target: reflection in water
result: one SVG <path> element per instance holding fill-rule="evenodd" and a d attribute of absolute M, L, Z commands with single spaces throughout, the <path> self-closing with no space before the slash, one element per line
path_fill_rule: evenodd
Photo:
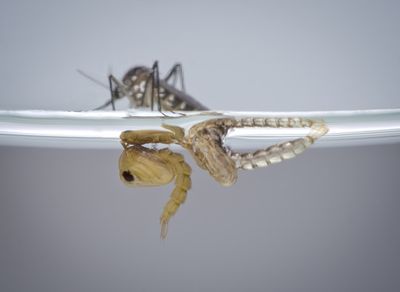
<path fill-rule="evenodd" d="M 237 178 L 237 169 L 249 170 L 254 168 L 263 167 L 292 158 L 301 153 L 318 139 L 327 133 L 328 129 L 324 122 L 300 118 L 249 118 L 240 119 L 228 118 L 214 119 L 199 123 L 190 128 L 187 135 L 181 127 L 163 124 L 165 131 L 150 130 L 130 131 L 123 131 L 120 136 L 124 150 L 120 159 L 120 179 L 129 186 L 156 186 L 170 183 L 175 178 L 176 186 L 161 216 L 161 237 L 166 238 L 168 221 L 176 212 L 178 208 L 185 200 L 187 191 L 190 189 L 191 183 L 190 175 L 191 169 L 182 156 L 167 149 L 156 150 L 147 148 L 141 145 L 151 143 L 178 144 L 189 151 L 195 160 L 199 167 L 206 170 L 214 179 L 222 185 L 227 186 L 234 184 Z M 309 134 L 304 137 L 270 146 L 252 153 L 237 153 L 223 145 L 224 138 L 229 130 L 235 128 L 244 128 L 246 127 L 295 128 L 310 128 Z"/>

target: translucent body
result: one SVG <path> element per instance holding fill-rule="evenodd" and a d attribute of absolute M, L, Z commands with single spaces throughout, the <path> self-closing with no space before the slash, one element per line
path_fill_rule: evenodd
<path fill-rule="evenodd" d="M 328 128 L 323 122 L 299 118 L 269 118 L 265 119 L 261 118 L 246 118 L 235 121 L 235 127 L 260 127 L 283 128 L 310 128 L 310 133 L 304 137 L 289 141 L 273 145 L 265 149 L 259 150 L 252 153 L 239 153 L 231 152 L 231 157 L 235 162 L 236 167 L 247 170 L 260 167 L 265 167 L 269 165 L 281 162 L 288 159 L 292 158 L 301 153 L 314 143 L 318 139 L 328 132 Z"/>
<path fill-rule="evenodd" d="M 146 148 L 139 145 L 133 145 L 125 148 L 120 157 L 119 164 L 120 178 L 127 186 L 156 186 L 168 184 L 175 178 L 175 187 L 168 202 L 166 204 L 160 218 L 161 228 L 161 237 L 165 238 L 167 234 L 169 220 L 176 212 L 181 204 L 186 200 L 187 192 L 191 187 L 191 167 L 184 161 L 184 157 L 180 154 L 172 152 L 168 149 L 155 150 Z"/>
<path fill-rule="evenodd" d="M 254 118 L 250 117 L 241 119 L 228 118 L 214 119 L 199 123 L 191 127 L 186 135 L 182 128 L 169 125 L 162 125 L 168 130 L 164 131 L 151 131 L 147 130 L 137 131 L 124 131 L 121 135 L 121 141 L 128 153 L 122 155 L 120 161 L 120 175 L 122 180 L 131 179 L 130 175 L 123 175 L 128 170 L 134 176 L 139 178 L 139 182 L 132 182 L 131 185 L 158 185 L 167 184 L 176 176 L 176 187 L 173 192 L 170 200 L 165 207 L 161 217 L 162 231 L 162 237 L 166 237 L 167 225 L 168 221 L 176 212 L 180 204 L 184 202 L 187 191 L 190 187 L 190 168 L 184 161 L 182 156 L 165 149 L 157 151 L 148 149 L 139 145 L 148 143 L 179 144 L 190 152 L 199 167 L 206 170 L 217 182 L 224 186 L 231 186 L 237 179 L 237 169 L 249 170 L 259 167 L 263 167 L 292 158 L 301 153 L 318 139 L 327 133 L 328 129 L 323 122 L 299 118 Z M 299 128 L 310 128 L 309 134 L 304 137 L 281 143 L 250 153 L 236 153 L 223 146 L 223 139 L 230 129 L 245 127 Z M 153 154 L 154 159 L 150 158 Z M 144 164 L 140 166 L 135 164 Z"/>

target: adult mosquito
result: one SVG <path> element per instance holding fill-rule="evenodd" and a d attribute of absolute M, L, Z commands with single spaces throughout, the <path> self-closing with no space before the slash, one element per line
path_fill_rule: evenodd
<path fill-rule="evenodd" d="M 144 66 L 136 66 L 127 71 L 120 82 L 113 74 L 108 75 L 109 86 L 111 97 L 107 102 L 93 110 L 101 110 L 111 105 L 113 110 L 115 110 L 115 101 L 127 97 L 132 108 L 147 108 L 153 109 L 156 103 L 159 111 L 199 111 L 208 110 L 208 108 L 186 93 L 182 65 L 177 63 L 171 68 L 164 78 L 160 78 L 158 62 L 156 60 L 151 68 Z M 81 71 L 78 72 L 97 83 L 100 83 Z M 176 86 L 179 80 L 179 88 Z"/>

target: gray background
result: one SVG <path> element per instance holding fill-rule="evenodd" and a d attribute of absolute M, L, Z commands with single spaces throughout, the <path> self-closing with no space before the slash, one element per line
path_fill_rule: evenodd
<path fill-rule="evenodd" d="M 400 291 L 399 171 L 400 149 L 399 144 L 352 148 L 314 149 L 295 159 L 270 168 L 241 173 L 237 184 L 229 188 L 222 188 L 193 164 L 193 187 L 186 202 L 172 220 L 167 241 L 160 241 L 158 218 L 173 186 L 129 190 L 119 181 L 117 163 L 120 152 L 113 150 L 80 150 L 0 148 L 0 291 L 381 291 Z M 149 65 L 158 58 L 163 73 L 176 61 L 183 62 L 189 92 L 211 108 L 238 110 L 319 110 L 385 108 L 400 107 L 400 5 L 397 1 L 204 1 L 75 1 L 0 1 L 0 109 L 43 109 L 78 110 L 94 108 L 108 98 L 107 91 L 77 74 L 78 68 L 104 81 L 110 67 L 118 77 L 135 64 Z"/>

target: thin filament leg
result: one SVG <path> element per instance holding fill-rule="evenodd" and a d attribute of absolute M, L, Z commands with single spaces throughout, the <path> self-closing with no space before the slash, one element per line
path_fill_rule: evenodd
<path fill-rule="evenodd" d="M 176 84 L 179 77 L 180 83 L 180 89 L 182 92 L 186 92 L 184 80 L 183 67 L 180 63 L 176 63 L 169 71 L 163 80 L 168 84 L 173 85 L 171 86 L 176 87 Z M 186 115 L 182 113 L 178 113 L 173 110 L 170 111 L 173 113 L 175 113 L 181 116 L 185 116 Z M 170 80 L 172 79 L 172 81 L 170 84 Z"/>
<path fill-rule="evenodd" d="M 158 105 L 158 109 L 161 113 L 162 111 L 161 107 L 160 92 L 160 81 L 159 72 L 158 61 L 155 61 L 153 65 L 153 86 L 154 91 L 153 91 L 156 95 Z M 153 109 L 153 103 L 152 105 L 152 111 Z"/>
<path fill-rule="evenodd" d="M 184 78 L 183 67 L 180 63 L 176 63 L 169 71 L 164 79 L 165 82 L 169 83 L 170 79 L 173 78 L 172 85 L 174 87 L 175 87 L 178 79 L 178 77 L 180 81 L 181 91 L 186 92 Z"/>
<path fill-rule="evenodd" d="M 108 101 L 105 105 L 109 105 L 111 102 L 112 108 L 115 112 L 115 100 L 120 98 L 118 90 L 115 90 L 114 86 L 112 85 L 116 84 L 117 86 L 117 88 L 123 88 L 124 86 L 123 84 L 119 82 L 119 80 L 114 77 L 114 76 L 110 74 L 108 80 L 109 78 L 109 85 L 111 98 L 109 103 Z"/>
<path fill-rule="evenodd" d="M 115 90 L 113 85 L 116 84 L 118 88 L 124 88 L 124 85 L 117 79 L 112 75 L 108 75 L 109 85 L 107 86 L 101 82 L 87 74 L 81 70 L 77 69 L 78 73 L 99 85 L 106 88 L 110 90 L 111 98 L 108 100 L 102 105 L 92 110 L 94 110 L 94 111 L 103 109 L 110 105 L 111 104 L 114 111 L 115 107 L 114 100 L 120 98 L 119 93 L 120 92 Z"/>
<path fill-rule="evenodd" d="M 83 71 L 79 69 L 77 69 L 77 72 L 82 75 L 82 76 L 99 85 L 104 88 L 109 89 L 109 86 L 108 86 L 100 81 L 91 76 Z M 107 101 L 102 105 L 98 107 L 93 109 L 93 111 L 100 110 L 105 108 L 111 104 L 111 99 Z"/>
<path fill-rule="evenodd" d="M 113 111 L 115 111 L 114 95 L 114 92 L 112 80 L 112 75 L 109 75 L 109 84 L 111 99 L 111 103 Z"/>
<path fill-rule="evenodd" d="M 107 102 L 100 106 L 92 110 L 95 110 L 93 111 L 101 110 L 107 107 L 112 103 L 112 99 L 108 100 Z"/>
<path fill-rule="evenodd" d="M 163 113 L 162 108 L 160 93 L 160 81 L 159 72 L 158 61 L 155 61 L 152 67 L 152 74 L 151 72 L 152 78 L 152 84 L 151 105 L 151 109 L 153 112 L 154 104 L 154 98 L 158 99 L 157 100 L 158 106 L 158 110 L 162 115 L 166 116 L 167 115 Z"/>
<path fill-rule="evenodd" d="M 145 105 L 145 101 L 147 101 L 149 100 L 149 98 L 151 103 L 153 99 L 153 73 L 150 73 L 145 82 L 145 89 L 143 95 L 143 99 L 142 97 L 140 107 L 144 107 Z M 149 96 L 150 93 L 150 97 Z"/>

